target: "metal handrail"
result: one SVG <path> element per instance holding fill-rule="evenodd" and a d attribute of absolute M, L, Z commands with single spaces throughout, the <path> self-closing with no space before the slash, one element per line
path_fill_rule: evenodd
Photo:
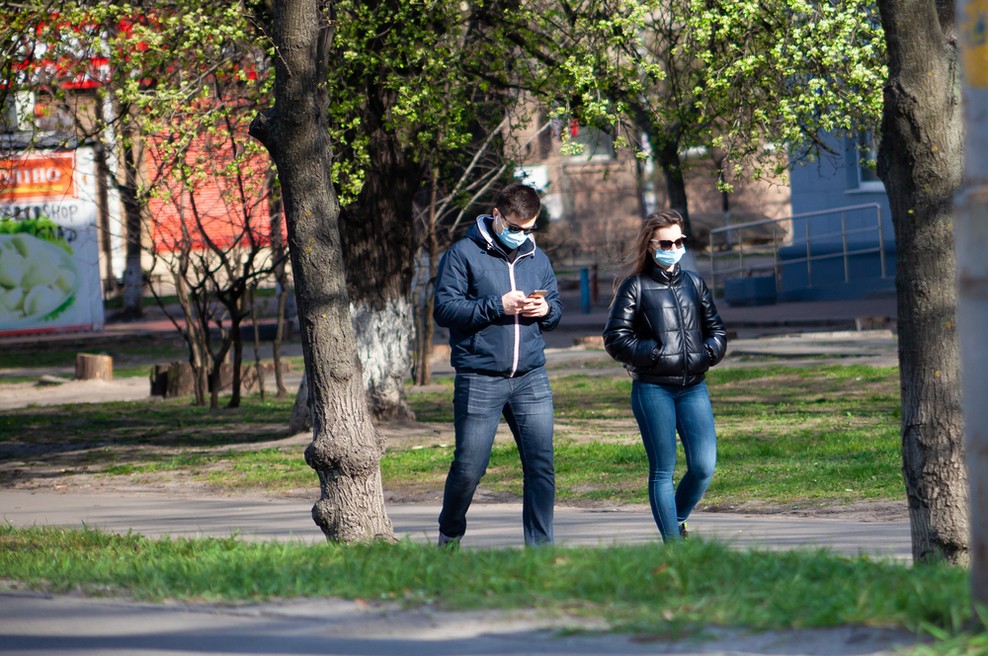
<path fill-rule="evenodd" d="M 881 278 L 887 278 L 884 236 L 882 221 L 882 209 L 880 203 L 869 203 L 803 213 L 777 219 L 763 219 L 715 228 L 710 231 L 710 252 L 711 288 L 717 289 L 717 280 L 748 276 L 754 272 L 768 269 L 768 263 L 746 265 L 746 256 L 749 261 L 756 256 L 767 256 L 762 246 L 753 253 L 749 239 L 746 253 L 746 241 L 743 234 L 758 228 L 802 220 L 806 220 L 805 236 L 806 256 L 786 261 L 795 264 L 806 262 L 807 280 L 812 288 L 812 262 L 839 257 L 843 258 L 845 283 L 850 282 L 850 256 L 878 252 L 880 261 Z M 848 213 L 874 209 L 876 228 L 864 227 L 849 230 L 847 226 Z M 781 270 L 779 264 L 780 230 L 773 230 L 771 246 L 771 269 L 778 289 Z M 841 252 L 813 256 L 813 244 L 839 235 L 842 246 Z M 878 242 L 877 247 L 859 248 L 849 248 L 848 238 L 860 233 L 871 233 L 877 229 Z M 812 227 L 818 217 L 836 218 L 840 217 L 840 232 L 812 233 Z M 724 257 L 736 258 L 736 266 L 718 269 L 717 260 Z M 724 245 L 728 250 L 718 251 L 717 241 L 720 235 L 724 235 Z M 791 244 L 791 232 L 789 238 Z"/>

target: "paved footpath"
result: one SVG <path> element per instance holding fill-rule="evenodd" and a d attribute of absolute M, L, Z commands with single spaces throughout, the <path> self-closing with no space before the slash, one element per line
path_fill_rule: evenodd
<path fill-rule="evenodd" d="M 237 497 L 178 497 L 141 493 L 130 494 L 104 493 L 87 494 L 12 490 L 0 490 L 0 520 L 19 526 L 47 525 L 92 527 L 119 533 L 131 531 L 148 536 L 198 537 L 239 535 L 245 539 L 319 541 L 325 539 L 311 518 L 312 501 Z M 823 548 L 847 555 L 866 554 L 905 561 L 912 560 L 908 521 L 853 521 L 829 518 L 696 512 L 690 520 L 690 532 L 698 537 L 723 541 L 740 548 L 753 547 L 770 549 Z M 639 544 L 658 541 L 658 534 L 647 505 L 607 509 L 556 507 L 555 536 L 559 545 Z M 521 546 L 521 504 L 488 504 L 477 502 L 470 507 L 468 532 L 463 542 L 464 548 Z M 435 540 L 439 505 L 389 504 L 388 511 L 398 537 L 429 543 Z"/>
<path fill-rule="evenodd" d="M 0 654 L 28 654 L 35 656 L 117 654 L 131 656 L 222 654 L 233 656 L 244 654 L 465 655 L 549 654 L 554 655 L 621 655 L 654 654 L 742 656 L 760 654 L 798 654 L 808 656 L 891 655 L 895 646 L 914 642 L 913 636 L 897 631 L 859 627 L 749 634 L 728 630 L 710 630 L 703 642 L 647 640 L 619 634 L 561 634 L 558 629 L 595 629 L 592 623 L 577 626 L 527 613 L 451 613 L 428 607 L 409 611 L 331 599 L 294 600 L 234 607 L 196 604 L 153 604 L 0 591 Z M 14 526 L 50 525 L 87 526 L 120 533 L 132 531 L 153 537 L 239 536 L 244 539 L 317 542 L 324 539 L 310 518 L 311 500 L 174 497 L 150 494 L 90 493 L 0 490 L 0 517 Z M 690 527 L 697 537 L 722 540 L 736 546 L 781 549 L 824 547 L 840 553 L 910 560 L 908 523 L 712 513 L 696 513 Z M 659 538 L 646 506 L 611 509 L 557 508 L 556 537 L 560 545 L 599 545 L 655 542 Z M 520 504 L 473 504 L 464 548 L 521 546 Z M 398 536 L 429 543 L 435 539 L 437 506 L 392 504 L 388 509 Z"/>

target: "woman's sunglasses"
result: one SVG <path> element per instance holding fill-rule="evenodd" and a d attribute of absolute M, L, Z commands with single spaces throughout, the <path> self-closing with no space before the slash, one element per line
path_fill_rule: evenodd
<path fill-rule="evenodd" d="M 660 249 L 668 251 L 674 248 L 678 249 L 683 247 L 687 238 L 684 236 L 674 240 L 663 240 L 651 239 L 650 243 L 653 247 L 656 246 Z"/>

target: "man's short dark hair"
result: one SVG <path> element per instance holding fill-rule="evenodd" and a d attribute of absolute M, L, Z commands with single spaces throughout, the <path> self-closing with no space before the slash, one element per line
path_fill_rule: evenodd
<path fill-rule="evenodd" d="M 538 192 L 532 187 L 521 184 L 510 184 L 501 190 L 496 196 L 494 206 L 505 217 L 510 216 L 522 221 L 527 221 L 540 213 L 541 203 Z"/>

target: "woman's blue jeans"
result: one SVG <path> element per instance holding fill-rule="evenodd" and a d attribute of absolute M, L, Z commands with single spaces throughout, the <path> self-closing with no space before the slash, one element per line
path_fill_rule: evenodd
<path fill-rule="evenodd" d="M 705 381 L 686 387 L 653 384 L 633 380 L 631 399 L 633 412 L 641 432 L 649 463 L 648 492 L 653 516 L 664 541 L 680 540 L 679 524 L 685 521 L 708 487 L 716 465 L 716 437 L 712 407 Z M 676 457 L 676 438 L 677 430 L 684 447 L 686 466 L 686 472 L 675 489 L 673 479 Z"/>
<path fill-rule="evenodd" d="M 454 390 L 455 452 L 445 484 L 443 507 L 439 519 L 439 528 L 442 534 L 450 538 L 460 538 L 466 531 L 466 514 L 478 485 L 487 468 L 499 422 L 503 414 L 518 446 L 523 472 L 523 530 L 526 545 L 533 546 L 553 542 L 553 517 L 555 490 L 553 452 L 553 402 L 548 377 L 543 367 L 519 376 L 510 378 L 463 372 L 455 375 Z"/>

